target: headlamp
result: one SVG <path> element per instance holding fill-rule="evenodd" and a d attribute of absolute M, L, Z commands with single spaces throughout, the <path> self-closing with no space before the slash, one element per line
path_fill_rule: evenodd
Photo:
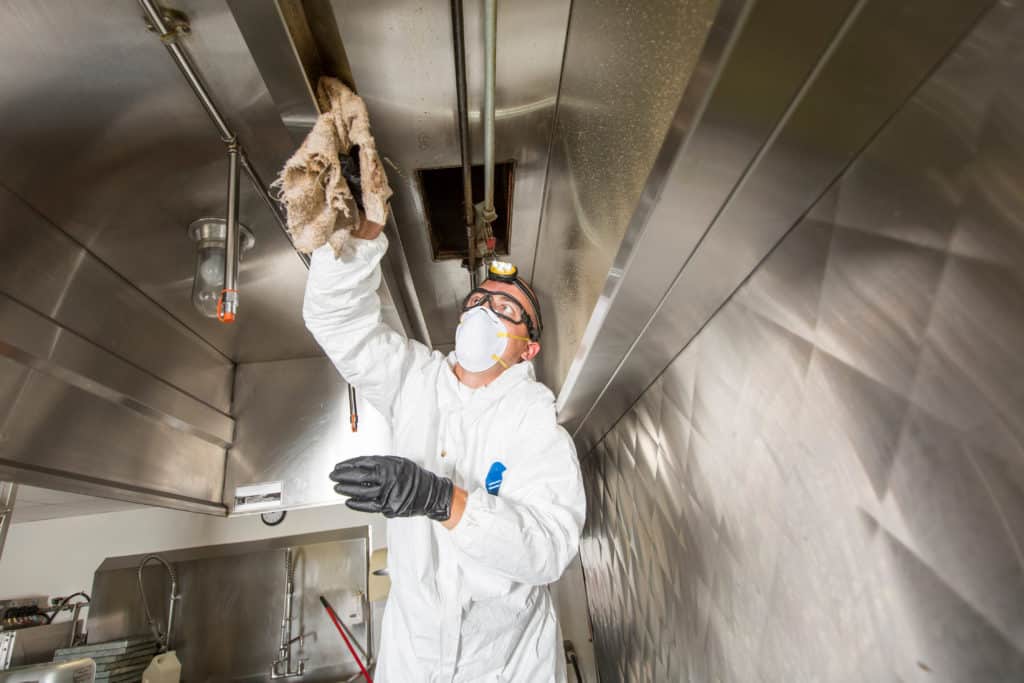
<path fill-rule="evenodd" d="M 531 304 L 536 314 L 536 336 L 539 337 L 543 327 L 539 303 L 531 289 L 519 278 L 517 268 L 514 264 L 507 262 L 494 260 L 490 265 L 488 269 L 488 279 L 515 285 L 527 298 Z"/>

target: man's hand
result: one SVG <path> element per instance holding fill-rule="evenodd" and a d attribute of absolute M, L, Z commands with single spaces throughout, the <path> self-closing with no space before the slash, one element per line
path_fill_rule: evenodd
<path fill-rule="evenodd" d="M 385 226 L 368 220 L 364 214 L 360 211 L 360 224 L 358 228 L 352 231 L 353 236 L 361 239 L 372 240 L 379 236 Z"/>
<path fill-rule="evenodd" d="M 448 521 L 452 513 L 453 484 L 451 480 L 431 473 L 410 460 L 395 456 L 362 456 L 336 464 L 329 478 L 336 483 L 334 489 L 339 494 L 349 496 L 346 505 L 352 509 L 364 512 L 378 512 L 389 518 L 423 515 L 440 522 Z"/>

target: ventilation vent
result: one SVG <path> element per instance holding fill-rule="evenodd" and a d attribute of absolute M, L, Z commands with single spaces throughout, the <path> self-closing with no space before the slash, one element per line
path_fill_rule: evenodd
<path fill-rule="evenodd" d="M 466 259 L 468 254 L 463 202 L 462 166 L 421 170 L 416 171 L 418 184 L 426 211 L 427 229 L 430 236 L 434 260 Z M 498 216 L 492 227 L 496 240 L 495 252 L 500 255 L 508 255 L 508 250 L 515 163 L 511 161 L 495 164 L 495 210 Z M 471 168 L 474 204 L 483 201 L 484 187 L 483 165 L 476 165 Z"/>

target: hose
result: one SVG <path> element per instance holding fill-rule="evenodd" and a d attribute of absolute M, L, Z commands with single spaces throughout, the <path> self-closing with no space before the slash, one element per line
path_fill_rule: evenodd
<path fill-rule="evenodd" d="M 67 606 L 70 600 L 78 596 L 82 596 L 85 600 L 86 603 L 91 603 L 91 597 L 83 591 L 79 591 L 66 597 L 55 607 L 53 612 L 47 618 L 47 624 L 51 624 L 56 616 L 58 614 Z"/>
<path fill-rule="evenodd" d="M 157 555 L 149 555 L 143 559 L 138 568 L 137 575 L 139 590 L 148 624 L 163 653 L 170 650 L 170 641 L 174 615 L 174 603 L 176 599 L 177 576 L 173 568 L 162 558 Z M 170 599 L 168 609 L 168 626 L 166 635 L 161 634 L 160 629 L 152 615 L 145 592 L 143 581 L 143 571 L 147 564 L 152 561 L 159 562 L 166 568 L 171 580 Z"/>
<path fill-rule="evenodd" d="M 349 651 L 358 665 L 367 683 L 373 683 L 372 679 L 369 674 L 362 661 L 355 651 L 344 630 L 336 613 L 325 597 L 321 595 L 320 600 L 345 643 Z"/>
<path fill-rule="evenodd" d="M 285 555 L 285 565 L 287 581 L 294 584 L 294 572 L 295 568 L 292 559 L 292 549 L 287 547 Z"/>

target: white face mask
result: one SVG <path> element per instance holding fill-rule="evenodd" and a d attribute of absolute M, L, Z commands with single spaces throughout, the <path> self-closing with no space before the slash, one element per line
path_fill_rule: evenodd
<path fill-rule="evenodd" d="M 483 372 L 499 362 L 508 367 L 501 359 L 508 343 L 508 334 L 503 324 L 494 312 L 483 306 L 479 306 L 463 313 L 456 334 L 455 355 L 460 366 L 469 372 Z"/>

